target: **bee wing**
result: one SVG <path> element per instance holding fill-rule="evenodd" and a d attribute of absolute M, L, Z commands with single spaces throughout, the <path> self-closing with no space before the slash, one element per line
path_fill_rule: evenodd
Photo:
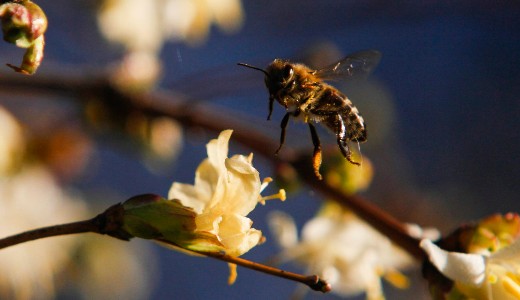
<path fill-rule="evenodd" d="M 381 53 L 376 50 L 363 50 L 349 55 L 337 62 L 326 67 L 316 71 L 316 75 L 323 80 L 345 80 L 351 78 L 362 78 L 368 76 L 378 64 L 381 58 Z"/>

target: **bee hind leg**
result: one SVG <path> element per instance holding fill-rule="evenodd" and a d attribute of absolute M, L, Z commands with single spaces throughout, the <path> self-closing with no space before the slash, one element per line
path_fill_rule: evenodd
<path fill-rule="evenodd" d="M 311 134 L 312 141 L 314 146 L 313 159 L 313 166 L 314 172 L 316 176 L 319 180 L 322 180 L 322 177 L 319 171 L 322 161 L 322 155 L 321 146 L 320 142 L 319 137 L 313 124 L 309 123 L 308 123 Z"/>
<path fill-rule="evenodd" d="M 341 124 L 339 131 L 336 135 L 337 137 L 337 143 L 342 154 L 349 162 L 355 165 L 360 166 L 360 163 L 353 160 L 352 157 L 352 152 L 349 147 L 347 143 L 346 131 L 342 118 L 338 118 L 338 119 Z"/>
<path fill-rule="evenodd" d="M 277 155 L 285 142 L 286 132 L 286 128 L 288 124 L 289 119 L 291 115 L 291 113 L 286 113 L 282 120 L 280 125 L 281 129 L 280 144 L 278 148 L 275 152 L 275 155 Z"/>

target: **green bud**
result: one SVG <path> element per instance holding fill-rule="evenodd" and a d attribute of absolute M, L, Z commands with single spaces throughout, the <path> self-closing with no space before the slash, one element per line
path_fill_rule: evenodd
<path fill-rule="evenodd" d="M 190 208 L 184 206 L 177 200 L 167 200 L 159 196 L 150 194 L 146 194 L 131 198 L 123 203 L 124 213 L 122 228 L 133 236 L 146 239 L 152 239 L 182 248 L 193 250 L 215 252 L 222 251 L 222 245 L 215 236 L 207 232 L 197 231 L 195 221 L 196 213 Z"/>

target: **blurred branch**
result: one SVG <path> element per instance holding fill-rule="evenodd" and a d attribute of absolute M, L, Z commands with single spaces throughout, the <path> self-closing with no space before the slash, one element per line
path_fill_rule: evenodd
<path fill-rule="evenodd" d="M 354 195 L 348 195 L 322 181 L 317 180 L 314 174 L 310 157 L 298 153 L 288 147 L 276 157 L 273 152 L 278 146 L 278 141 L 259 132 L 250 123 L 234 121 L 233 116 L 233 111 L 204 104 L 204 106 L 197 104 L 190 98 L 174 91 L 159 91 L 142 94 L 129 95 L 115 88 L 109 81 L 109 77 L 99 73 L 95 74 L 74 74 L 40 74 L 30 78 L 7 74 L 1 75 L 0 88 L 10 92 L 17 90 L 25 92 L 36 91 L 67 94 L 84 101 L 94 97 L 117 106 L 128 107 L 153 116 L 166 116 L 175 119 L 187 127 L 200 127 L 217 132 L 227 129 L 234 129 L 233 139 L 252 149 L 254 153 L 259 153 L 271 161 L 275 165 L 287 162 L 297 168 L 303 180 L 311 187 L 347 207 L 418 260 L 423 260 L 425 256 L 419 245 L 419 240 L 409 235 L 406 225 L 364 198 Z"/>

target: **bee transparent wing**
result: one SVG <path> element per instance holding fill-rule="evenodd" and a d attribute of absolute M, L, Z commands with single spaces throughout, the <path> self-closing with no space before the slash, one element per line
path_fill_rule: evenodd
<path fill-rule="evenodd" d="M 316 71 L 317 76 L 324 80 L 346 80 L 350 78 L 363 78 L 369 75 L 378 64 L 381 58 L 381 53 L 376 50 L 364 50 L 362 51 L 356 52 L 347 56 L 338 62 Z"/>

